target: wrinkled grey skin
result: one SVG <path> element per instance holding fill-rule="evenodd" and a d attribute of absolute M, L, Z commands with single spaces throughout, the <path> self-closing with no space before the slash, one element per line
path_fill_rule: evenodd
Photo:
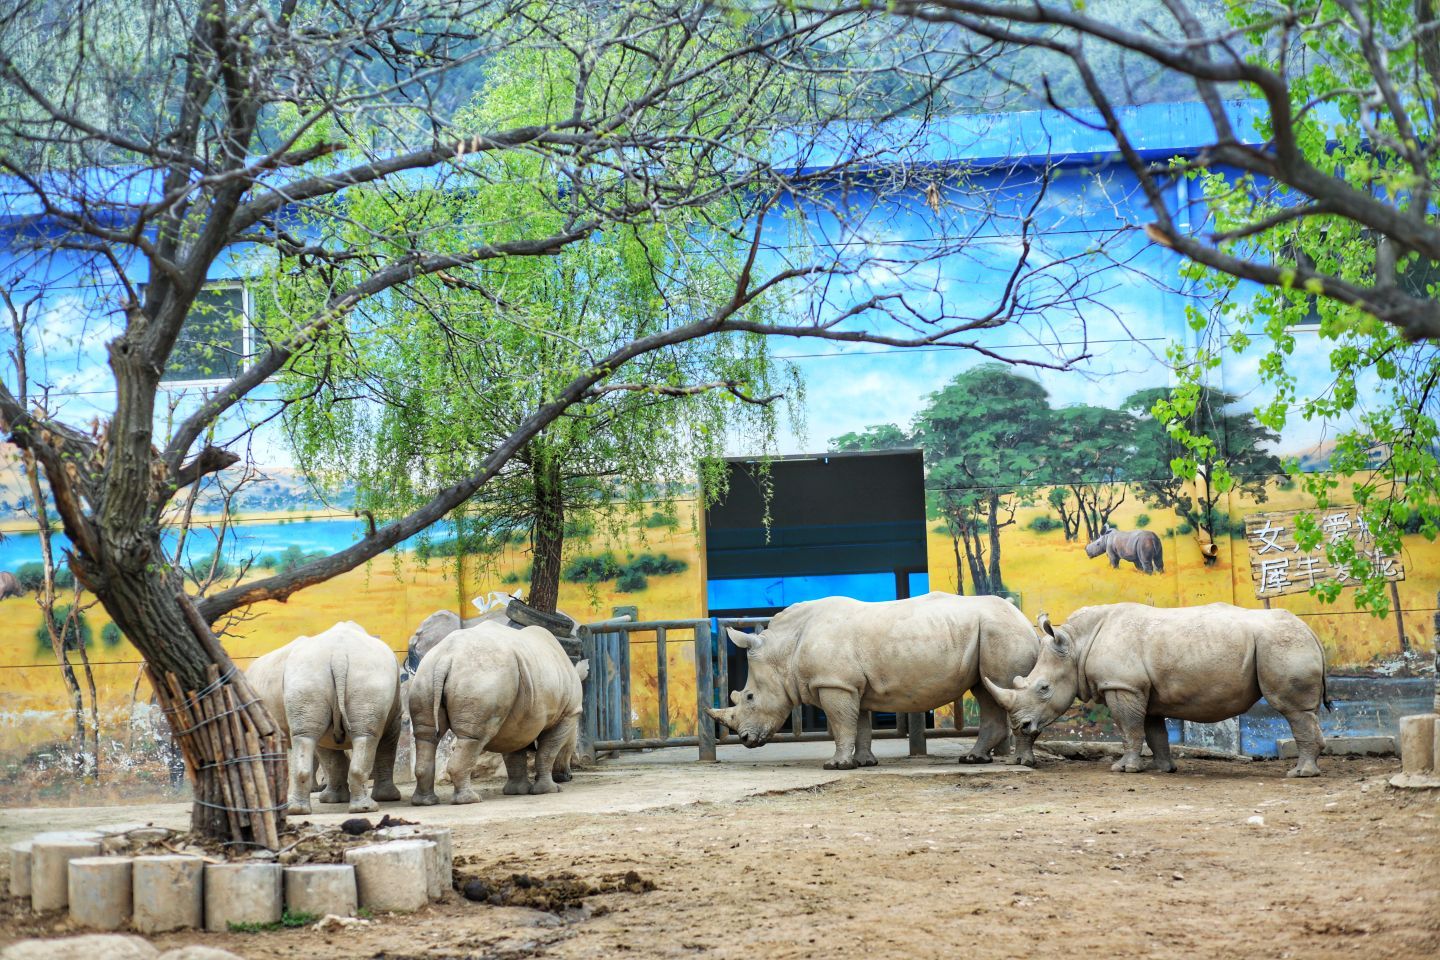
<path fill-rule="evenodd" d="M 978 702 L 981 719 L 977 742 L 961 763 L 986 763 L 1007 741 L 1007 715 L 980 681 L 984 677 L 1003 679 L 1017 663 L 1027 670 L 1034 662 L 1040 645 L 1027 619 L 1009 601 L 996 597 L 965 597 L 933 592 L 922 597 L 871 604 L 839 596 L 797 604 L 775 616 L 764 632 L 753 636 L 731 629 L 729 638 L 747 652 L 749 671 L 745 688 L 732 694 L 733 707 L 706 712 L 737 733 L 746 747 L 761 747 L 785 722 L 794 706 L 803 702 L 824 709 L 835 741 L 835 755 L 824 764 L 825 769 L 849 769 L 877 764 L 871 746 L 870 711 L 923 712 L 960 700 L 969 690 Z M 1015 762 L 1033 764 L 1033 736 L 1019 734 Z"/>
<path fill-rule="evenodd" d="M 393 651 L 352 622 L 341 622 L 314 637 L 302 637 L 257 659 L 246 672 L 247 680 L 290 740 L 288 813 L 309 815 L 312 778 L 317 754 L 325 775 L 326 787 L 318 799 L 324 803 L 348 802 L 350 813 L 377 811 L 377 802 L 401 799 L 392 779 L 396 748 L 402 722 L 398 670 Z M 373 793 L 366 786 L 373 771 L 375 783 Z"/>
<path fill-rule="evenodd" d="M 463 621 L 455 612 L 448 610 L 439 610 L 426 617 L 411 636 L 407 644 L 407 654 L 402 671 L 402 681 L 408 680 L 415 672 L 424 656 L 449 634 L 459 629 L 472 627 L 483 621 L 505 617 L 503 607 Z"/>
<path fill-rule="evenodd" d="M 19 597 L 24 595 L 24 590 L 16 577 L 11 573 L 7 571 L 0 571 L 0 601 L 9 597 Z"/>
<path fill-rule="evenodd" d="M 1327 708 L 1324 651 L 1317 637 L 1296 615 L 1284 610 L 1250 610 L 1219 602 L 1199 607 L 1158 608 L 1133 603 L 1083 607 L 1057 628 L 1042 616 L 1039 625 L 1047 638 L 1031 673 L 1013 678 L 1013 690 L 985 681 L 993 696 L 1008 710 L 1014 727 L 1032 736 L 1067 710 L 1076 698 L 1089 702 L 1102 697 L 1122 732 L 1125 753 L 1110 769 L 1131 773 L 1140 771 L 1142 743 L 1149 743 L 1156 771 L 1174 772 L 1165 724 L 1166 717 L 1210 724 L 1240 715 L 1263 697 L 1290 723 L 1300 756 L 1289 777 L 1318 776 L 1317 759 L 1324 744 L 1316 714 L 1323 703 Z"/>
<path fill-rule="evenodd" d="M 408 686 L 408 700 L 415 741 L 416 787 L 411 799 L 413 805 L 430 805 L 440 802 L 434 789 L 436 745 L 446 730 L 454 731 L 455 739 L 448 766 L 456 804 L 474 803 L 481 799 L 469 781 L 479 751 L 503 753 L 508 776 L 504 794 L 542 794 L 560 791 L 552 773 L 559 767 L 567 770 L 578 734 L 583 679 L 589 669 L 586 661 L 573 665 L 556 638 L 544 628 L 527 627 L 517 630 L 492 620 L 450 633 L 425 656 Z M 536 751 L 534 783 L 529 780 L 527 750 L 533 745 Z"/>
<path fill-rule="evenodd" d="M 1103 554 L 1109 557 L 1112 568 L 1118 568 L 1121 560 L 1129 560 L 1145 574 L 1164 573 L 1162 540 L 1152 531 L 1121 531 L 1111 526 L 1099 537 L 1087 544 L 1085 551 L 1088 558 L 1093 559 Z"/>

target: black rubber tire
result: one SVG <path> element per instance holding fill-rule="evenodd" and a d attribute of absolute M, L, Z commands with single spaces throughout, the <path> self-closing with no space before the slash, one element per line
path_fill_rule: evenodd
<path fill-rule="evenodd" d="M 506 608 L 506 613 L 510 620 L 528 626 L 540 626 L 560 638 L 570 638 L 578 625 L 570 617 L 557 613 L 546 613 L 531 607 L 517 599 L 511 599 Z"/>

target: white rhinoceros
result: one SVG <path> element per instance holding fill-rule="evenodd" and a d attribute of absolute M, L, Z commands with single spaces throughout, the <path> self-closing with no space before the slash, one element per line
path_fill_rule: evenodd
<path fill-rule="evenodd" d="M 977 741 L 961 763 L 989 763 L 993 751 L 1007 740 L 1006 713 L 980 683 L 982 677 L 1002 678 L 1033 665 L 1040 645 L 1026 617 L 1012 603 L 994 596 L 969 597 L 934 592 L 915 598 L 875 603 L 835 597 L 795 604 L 775 616 L 763 632 L 754 636 L 730 628 L 730 640 L 747 651 L 748 677 L 745 689 L 732 693 L 732 707 L 706 712 L 737 733 L 746 747 L 760 747 L 784 724 L 794 706 L 802 702 L 824 709 L 835 743 L 835 755 L 823 765 L 828 770 L 875 765 L 869 711 L 922 712 L 959 700 L 969 690 L 978 702 L 981 722 Z M 1018 737 L 1017 755 L 1021 762 L 1033 763 L 1032 738 Z"/>
<path fill-rule="evenodd" d="M 1080 608 L 1059 628 L 1042 615 L 1039 625 L 1048 638 L 1030 675 L 1014 677 L 1014 690 L 986 683 L 1009 712 L 1014 725 L 1032 735 L 1066 711 L 1077 697 L 1086 702 L 1102 697 L 1123 734 L 1124 753 L 1111 770 L 1140 772 L 1142 742 L 1149 742 L 1155 770 L 1174 771 L 1164 719 L 1169 717 L 1196 722 L 1216 722 L 1241 715 L 1262 697 L 1290 723 L 1300 757 L 1288 777 L 1318 776 L 1317 760 L 1323 745 L 1317 714 L 1322 703 L 1327 707 L 1324 647 L 1306 624 L 1289 611 L 1245 609 L 1221 602 L 1197 607 L 1158 608 L 1133 602 Z"/>
<path fill-rule="evenodd" d="M 542 627 L 513 628 L 496 621 L 488 621 L 450 633 L 425 656 L 408 685 L 408 703 L 415 740 L 416 785 L 411 802 L 417 806 L 439 803 L 434 789 L 436 745 L 447 729 L 456 737 L 447 768 L 454 790 L 453 803 L 472 803 L 481 799 L 469 782 L 478 752 L 483 750 L 503 754 L 507 771 L 506 794 L 558 792 L 553 774 L 557 765 L 566 770 L 576 741 L 586 663 L 573 664 L 556 638 Z M 536 748 L 535 781 L 529 781 L 526 752 L 532 745 Z"/>
<path fill-rule="evenodd" d="M 350 812 L 370 812 L 378 809 L 376 801 L 401 799 L 392 777 L 401 722 L 398 663 L 392 650 L 353 622 L 342 622 L 313 637 L 302 637 L 257 659 L 246 672 L 247 680 L 290 739 L 288 813 L 310 814 L 311 783 L 317 751 L 325 772 L 326 787 L 319 797 L 320 802 L 349 802 Z M 373 769 L 375 784 L 373 793 L 366 788 Z"/>

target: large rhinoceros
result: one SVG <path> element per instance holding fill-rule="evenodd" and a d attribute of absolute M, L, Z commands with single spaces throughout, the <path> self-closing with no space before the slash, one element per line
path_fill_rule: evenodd
<path fill-rule="evenodd" d="M 544 628 L 531 626 L 516 630 L 495 620 L 450 633 L 424 657 L 409 684 L 408 701 L 416 748 L 416 786 L 411 803 L 424 806 L 439 802 L 434 789 L 436 745 L 447 729 L 456 736 L 447 769 L 455 789 L 453 803 L 472 803 L 481 799 L 469 783 L 478 752 L 485 750 L 503 754 L 507 771 L 506 794 L 558 792 L 553 773 L 558 765 L 566 769 L 576 741 L 586 663 L 573 664 L 555 636 Z M 536 746 L 535 781 L 529 781 L 526 750 Z"/>
<path fill-rule="evenodd" d="M 311 781 L 317 752 L 324 768 L 326 788 L 319 798 L 321 802 L 349 802 L 350 812 L 370 812 L 378 809 L 376 801 L 401 799 L 392 777 L 401 724 L 398 665 L 393 651 L 352 622 L 340 622 L 318 635 L 300 638 L 257 659 L 246 672 L 247 680 L 290 739 L 288 812 L 310 814 Z M 366 787 L 373 770 L 375 782 L 373 793 Z"/>
<path fill-rule="evenodd" d="M 1132 602 L 1080 608 L 1059 628 L 1042 615 L 1039 625 L 1048 638 L 1030 675 L 1014 677 L 1014 689 L 1005 689 L 985 680 L 992 694 L 1009 711 L 1012 724 L 1032 736 L 1067 710 L 1076 697 L 1087 702 L 1102 697 L 1123 734 L 1124 754 L 1110 769 L 1127 772 L 1140 771 L 1142 742 L 1149 742 L 1155 770 L 1173 772 L 1165 718 L 1211 723 L 1239 716 L 1262 697 L 1290 723 L 1300 757 L 1288 777 L 1318 776 L 1317 760 L 1323 745 L 1317 714 L 1322 703 L 1327 706 L 1324 650 L 1315 634 L 1296 615 L 1284 610 L 1253 610 L 1219 602 L 1197 607 L 1158 608 Z"/>
<path fill-rule="evenodd" d="M 1040 643 L 1025 616 L 1007 600 L 991 596 L 969 597 L 933 592 L 917 598 L 869 603 L 839 596 L 796 604 L 776 615 L 762 633 L 753 636 L 730 628 L 730 640 L 747 651 L 749 673 L 745 688 L 732 694 L 733 707 L 706 712 L 737 733 L 746 747 L 760 747 L 784 724 L 795 704 L 804 703 L 823 708 L 835 740 L 835 753 L 824 769 L 845 769 L 874 765 L 869 711 L 922 712 L 959 700 L 968 689 L 979 703 L 981 722 L 977 741 L 961 763 L 986 763 L 1007 738 L 1006 713 L 980 683 L 982 677 L 1004 678 L 1014 666 L 1034 664 Z M 1031 764 L 1033 736 L 1017 738 L 1017 760 Z"/>

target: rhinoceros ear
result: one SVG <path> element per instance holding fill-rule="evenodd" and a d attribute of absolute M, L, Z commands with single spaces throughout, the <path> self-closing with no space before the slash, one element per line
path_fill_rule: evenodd
<path fill-rule="evenodd" d="M 727 627 L 727 634 L 732 643 L 738 648 L 757 652 L 763 644 L 763 636 L 759 634 L 749 634 L 732 627 Z"/>
<path fill-rule="evenodd" d="M 580 680 L 583 681 L 589 677 L 590 669 L 588 659 L 583 659 L 574 665 Z"/>
<path fill-rule="evenodd" d="M 1041 630 L 1047 635 L 1053 638 L 1056 634 L 1047 613 L 1042 612 L 1037 619 L 1037 623 Z"/>

